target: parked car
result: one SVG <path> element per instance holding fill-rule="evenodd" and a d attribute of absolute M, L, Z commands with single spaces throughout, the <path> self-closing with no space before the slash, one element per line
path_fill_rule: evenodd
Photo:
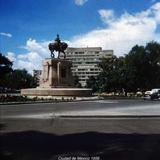
<path fill-rule="evenodd" d="M 144 99 L 148 99 L 152 100 L 156 99 L 160 99 L 160 88 L 156 88 L 154 89 L 150 90 L 152 91 L 147 91 L 145 92 Z"/>

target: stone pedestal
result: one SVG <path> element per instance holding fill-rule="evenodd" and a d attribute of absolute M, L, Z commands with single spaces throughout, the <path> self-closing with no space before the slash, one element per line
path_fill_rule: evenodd
<path fill-rule="evenodd" d="M 74 85 L 74 80 L 72 76 L 71 70 L 72 62 L 68 60 L 64 59 L 53 59 L 49 58 L 51 59 L 45 59 L 43 62 L 43 69 L 40 84 L 40 86 L 36 88 L 24 89 L 21 90 L 21 95 L 36 97 L 40 97 L 45 96 L 45 97 L 50 96 L 61 96 L 88 97 L 92 95 L 92 89 L 80 88 L 75 88 Z"/>
<path fill-rule="evenodd" d="M 74 86 L 73 79 L 71 71 L 72 62 L 67 60 L 55 59 L 45 59 L 43 62 L 43 68 L 42 75 L 40 83 L 40 88 L 49 88 L 47 87 L 55 88 L 72 87 Z"/>

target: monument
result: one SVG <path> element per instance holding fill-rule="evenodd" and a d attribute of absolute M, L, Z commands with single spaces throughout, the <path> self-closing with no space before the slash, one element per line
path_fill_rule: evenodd
<path fill-rule="evenodd" d="M 74 79 L 71 72 L 72 62 L 66 59 L 66 56 L 65 51 L 68 46 L 67 43 L 61 41 L 59 37 L 59 35 L 57 35 L 57 36 L 54 43 L 50 43 L 49 46 L 48 46 L 51 53 L 51 58 L 46 58 L 43 62 L 43 68 L 40 82 L 40 86 L 39 86 L 36 88 L 22 89 L 21 91 L 21 95 L 28 96 L 36 96 L 34 97 L 43 96 L 64 96 L 83 97 L 88 97 L 92 95 L 92 91 L 91 89 L 83 88 L 76 88 L 74 85 Z M 64 54 L 64 58 L 62 59 L 60 59 L 60 54 L 62 53 Z M 58 52 L 58 56 L 56 59 L 54 53 L 56 51 Z"/>

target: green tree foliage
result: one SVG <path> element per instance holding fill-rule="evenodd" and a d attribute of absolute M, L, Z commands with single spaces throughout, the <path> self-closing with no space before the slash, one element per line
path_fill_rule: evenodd
<path fill-rule="evenodd" d="M 156 42 L 149 42 L 145 47 L 143 46 L 139 46 L 137 45 L 133 47 L 129 53 L 123 57 L 118 57 L 114 56 L 111 58 L 105 58 L 99 63 L 99 67 L 100 67 L 102 71 L 97 77 L 98 78 L 93 78 L 93 77 L 87 81 L 87 85 L 101 92 L 120 92 L 125 91 L 125 93 L 130 92 L 135 92 L 139 90 L 143 91 L 152 89 L 153 88 L 160 88 L 160 45 Z"/>
<path fill-rule="evenodd" d="M 99 66 L 102 70 L 102 71 L 99 75 L 97 79 L 98 80 L 99 88 L 101 92 L 107 92 L 120 91 L 122 90 L 125 78 L 124 76 L 125 70 L 125 61 L 123 57 L 118 58 L 115 56 L 113 56 L 113 57 L 105 59 L 103 59 L 99 65 Z"/>
<path fill-rule="evenodd" d="M 8 88 L 15 89 L 20 90 L 18 89 L 27 88 L 31 88 L 36 86 L 36 82 L 33 76 L 31 75 L 24 69 L 23 70 L 17 69 L 18 70 L 14 70 L 13 72 L 6 74 L 6 76 L 4 78 L 4 86 Z"/>
<path fill-rule="evenodd" d="M 2 79 L 4 75 L 12 71 L 12 63 L 8 58 L 4 56 L 0 53 L 0 79 Z"/>
<path fill-rule="evenodd" d="M 143 91 L 143 90 L 155 88 L 160 87 L 160 44 L 159 44 L 155 42 L 149 42 L 145 47 L 136 45 L 132 49 L 129 53 L 125 58 L 126 64 L 126 69 L 128 74 L 126 74 L 128 87 L 129 90 L 136 91 L 138 88 Z"/>
<path fill-rule="evenodd" d="M 148 74 L 148 88 L 157 88 L 159 87 L 160 89 L 160 44 L 159 44 L 155 42 L 150 42 L 152 43 L 148 43 L 145 49 L 146 50 L 146 54 L 148 61 L 147 76 Z"/>
<path fill-rule="evenodd" d="M 126 69 L 125 78 L 126 78 L 125 81 L 126 85 L 125 86 L 125 90 L 130 91 L 136 91 L 138 87 L 139 88 L 144 88 L 144 81 L 146 78 L 146 74 L 145 70 L 146 64 L 145 66 L 146 61 L 145 54 L 145 48 L 142 46 L 135 45 L 131 50 L 128 55 L 125 56 L 125 62 L 126 66 L 125 71 Z"/>
<path fill-rule="evenodd" d="M 97 77 L 91 76 L 90 76 L 86 83 L 86 87 L 88 88 L 92 88 L 93 93 L 94 92 L 98 91 Z"/>
<path fill-rule="evenodd" d="M 74 76 L 74 86 L 80 88 L 82 87 L 80 81 L 79 83 L 79 79 L 78 76 Z"/>

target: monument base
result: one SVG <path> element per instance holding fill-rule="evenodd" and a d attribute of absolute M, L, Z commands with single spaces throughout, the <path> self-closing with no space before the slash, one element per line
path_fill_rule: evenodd
<path fill-rule="evenodd" d="M 36 97 L 41 96 L 66 96 L 81 97 L 87 97 L 92 96 L 92 89 L 80 88 L 32 88 L 28 89 L 22 89 L 21 91 L 21 95 L 26 96 L 38 96 Z"/>
<path fill-rule="evenodd" d="M 40 97 L 43 96 L 47 97 L 48 96 L 58 96 L 62 97 L 66 96 L 79 97 L 88 97 L 92 95 L 92 89 L 80 88 L 74 88 L 74 79 L 72 76 L 71 70 L 72 62 L 68 60 L 64 59 L 54 59 L 48 58 L 50 59 L 45 59 L 43 62 L 43 68 L 42 75 L 41 79 L 40 86 L 36 88 L 22 89 L 21 90 L 21 95 L 28 96 Z"/>

